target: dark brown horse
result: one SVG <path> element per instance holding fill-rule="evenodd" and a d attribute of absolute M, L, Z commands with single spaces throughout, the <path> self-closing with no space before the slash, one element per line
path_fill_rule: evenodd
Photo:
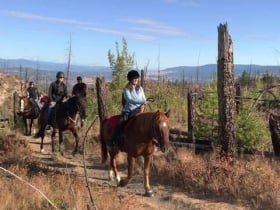
<path fill-rule="evenodd" d="M 77 119 L 79 114 L 84 120 L 85 116 L 85 106 L 86 106 L 85 102 L 81 97 L 73 96 L 66 101 L 59 103 L 57 109 L 51 108 L 51 112 L 48 120 L 48 110 L 41 113 L 40 118 L 40 130 L 38 134 L 41 138 L 41 143 L 40 148 L 41 152 L 44 152 L 43 146 L 43 142 L 45 134 L 45 127 L 49 124 L 53 129 L 51 136 L 52 148 L 52 152 L 54 152 L 54 148 L 55 146 L 54 141 L 54 137 L 58 131 L 59 137 L 59 151 L 63 156 L 63 152 L 61 150 L 61 145 L 63 142 L 63 132 L 67 130 L 71 131 L 75 139 L 75 147 L 73 151 L 73 155 L 77 153 L 79 144 L 79 138 L 77 128 Z M 56 120 L 53 120 L 54 116 L 54 111 L 56 111 Z"/>
<path fill-rule="evenodd" d="M 111 165 L 110 178 L 114 174 L 118 186 L 123 186 L 127 185 L 133 174 L 134 167 L 135 163 L 135 158 L 139 156 L 144 156 L 144 185 L 146 196 L 153 196 L 153 192 L 150 188 L 149 180 L 150 172 L 150 166 L 153 154 L 156 146 L 159 146 L 162 152 L 166 152 L 169 144 L 169 111 L 165 113 L 163 112 L 157 111 L 155 112 L 144 112 L 138 114 L 128 121 L 122 133 L 122 138 L 118 145 L 114 147 L 110 152 L 109 150 L 110 158 L 110 167 Z M 114 127 L 117 124 L 113 122 L 116 122 L 120 116 L 113 116 L 113 117 L 103 120 L 100 127 L 101 148 L 102 152 L 102 163 L 105 163 L 108 157 L 108 153 L 107 146 L 111 140 Z M 123 152 L 127 153 L 128 169 L 128 173 L 126 178 L 121 180 L 117 170 L 116 157 L 119 152 Z"/>
<path fill-rule="evenodd" d="M 28 136 L 31 136 L 32 126 L 34 122 L 34 120 L 38 118 L 40 113 L 40 109 L 39 107 L 33 99 L 26 96 L 20 96 L 19 99 L 19 109 L 17 113 L 19 115 L 23 117 L 24 129 L 24 134 Z"/>

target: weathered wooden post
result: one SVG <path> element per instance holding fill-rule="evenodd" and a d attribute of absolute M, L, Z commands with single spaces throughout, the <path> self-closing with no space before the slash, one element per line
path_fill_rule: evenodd
<path fill-rule="evenodd" d="M 19 96 L 17 92 L 14 92 L 13 97 L 13 112 L 14 122 L 14 126 L 17 124 L 18 120 L 18 114 L 17 116 L 18 108 L 19 100 Z"/>
<path fill-rule="evenodd" d="M 271 136 L 272 143 L 275 155 L 278 157 L 280 157 L 280 129 L 279 125 L 280 117 L 275 115 L 271 113 L 269 117 L 269 125 Z"/>
<path fill-rule="evenodd" d="M 141 70 L 141 75 L 140 73 L 141 77 L 140 84 L 145 90 L 145 71 L 143 70 Z"/>
<path fill-rule="evenodd" d="M 189 90 L 188 89 L 187 99 L 188 105 L 187 110 L 188 108 L 188 138 L 194 145 L 193 149 L 194 147 L 195 149 L 195 141 L 193 129 L 194 127 L 195 111 L 195 100 L 193 91 Z"/>
<path fill-rule="evenodd" d="M 221 149 L 220 153 L 221 157 L 232 158 L 235 156 L 236 150 L 236 145 L 235 122 L 235 113 L 236 109 L 235 98 L 234 77 L 233 60 L 233 44 L 230 36 L 228 33 L 227 24 L 220 24 L 218 28 L 218 59 L 217 64 L 218 86 L 219 114 L 219 134 L 218 138 L 221 145 Z"/>
<path fill-rule="evenodd" d="M 104 89 L 103 85 L 104 87 L 103 82 L 98 76 L 96 79 L 96 88 L 97 96 L 98 110 L 100 122 L 101 125 L 101 123 L 105 118 L 106 114 L 105 105 L 104 100 L 105 102 L 104 95 L 104 91 L 105 87 Z"/>
<path fill-rule="evenodd" d="M 240 83 L 236 83 L 235 85 L 236 91 L 236 112 L 239 113 L 239 111 L 242 107 L 242 96 L 241 87 Z"/>

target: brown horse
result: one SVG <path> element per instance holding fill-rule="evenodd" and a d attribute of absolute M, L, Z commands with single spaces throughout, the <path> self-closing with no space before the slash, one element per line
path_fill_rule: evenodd
<path fill-rule="evenodd" d="M 31 136 L 32 124 L 33 126 L 34 120 L 38 118 L 40 113 L 40 109 L 38 105 L 33 99 L 26 96 L 20 96 L 19 99 L 19 109 L 17 113 L 19 115 L 23 117 L 24 129 L 24 134 L 28 136 Z"/>
<path fill-rule="evenodd" d="M 131 119 L 127 123 L 122 133 L 122 137 L 118 145 L 114 147 L 110 152 L 109 150 L 110 158 L 110 165 L 112 170 L 110 170 L 110 178 L 112 178 L 113 172 L 118 186 L 123 186 L 127 185 L 133 174 L 134 167 L 135 163 L 135 158 L 139 156 L 144 156 L 144 185 L 146 196 L 153 196 L 153 192 L 150 188 L 149 180 L 150 170 L 150 166 L 153 154 L 156 146 L 159 146 L 162 152 L 166 152 L 169 144 L 169 111 L 165 113 L 163 112 L 157 111 L 155 112 L 145 112 L 137 114 Z M 100 127 L 101 146 L 102 156 L 102 163 L 106 162 L 108 157 L 108 153 L 107 146 L 111 140 L 114 127 L 117 124 L 113 122 L 116 122 L 120 116 L 119 115 L 103 120 Z M 121 180 L 117 170 L 116 157 L 119 152 L 123 152 L 127 153 L 128 169 L 128 173 L 126 178 Z"/>
<path fill-rule="evenodd" d="M 59 151 L 63 156 L 63 152 L 61 150 L 61 145 L 63 142 L 63 132 L 67 130 L 71 131 L 71 132 L 75 138 L 75 147 L 73 151 L 73 155 L 77 153 L 79 144 L 79 138 L 77 128 L 77 119 L 79 114 L 83 120 L 85 117 L 85 106 L 86 106 L 85 102 L 81 97 L 73 96 L 66 101 L 59 103 L 56 109 L 52 108 L 50 115 L 48 120 L 48 110 L 42 112 L 40 116 L 40 130 L 38 134 L 41 138 L 41 143 L 40 148 L 41 152 L 44 152 L 43 146 L 43 142 L 45 134 L 45 129 L 48 124 L 53 128 L 51 136 L 52 148 L 52 152 L 54 152 L 54 148 L 55 146 L 54 141 L 54 137 L 58 131 L 59 137 Z M 53 119 L 55 110 L 56 112 L 56 120 Z"/>

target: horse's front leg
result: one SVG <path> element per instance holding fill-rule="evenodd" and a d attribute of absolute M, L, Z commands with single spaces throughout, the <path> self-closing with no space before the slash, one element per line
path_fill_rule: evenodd
<path fill-rule="evenodd" d="M 113 181 L 115 179 L 117 186 L 121 185 L 120 184 L 121 179 L 117 169 L 116 154 L 111 152 L 110 155 L 110 162 L 109 177 L 110 181 Z"/>
<path fill-rule="evenodd" d="M 128 184 L 129 181 L 133 175 L 134 171 L 135 162 L 135 158 L 129 155 L 127 155 L 128 169 L 128 173 L 126 178 L 121 180 L 120 185 L 122 187 Z"/>
<path fill-rule="evenodd" d="M 33 119 L 30 119 L 29 127 L 27 135 L 30 136 L 31 136 L 32 131 Z"/>
<path fill-rule="evenodd" d="M 44 141 L 45 131 L 45 127 L 46 125 L 42 123 L 41 125 L 40 123 L 40 127 L 38 132 L 35 136 L 35 138 L 36 138 L 40 137 L 41 139 L 40 148 L 40 152 L 43 153 L 44 151 L 43 144 L 44 146 L 43 139 Z"/>
<path fill-rule="evenodd" d="M 150 174 L 150 168 L 152 157 L 152 155 L 147 155 L 149 156 L 144 157 L 144 184 L 145 192 L 145 196 L 152 197 L 154 196 L 153 192 L 150 188 L 149 178 Z"/>
<path fill-rule="evenodd" d="M 78 134 L 76 130 L 73 130 L 72 132 L 75 139 L 75 147 L 72 154 L 75 155 L 78 151 L 79 142 L 79 138 Z"/>
<path fill-rule="evenodd" d="M 53 127 L 53 132 L 52 130 L 51 139 L 52 151 L 54 154 L 55 150 L 55 143 L 54 139 L 55 141 L 55 136 L 57 132 L 56 128 Z"/>
<path fill-rule="evenodd" d="M 64 154 L 61 148 L 61 144 L 63 143 L 63 134 L 61 130 L 58 131 L 59 135 L 59 151 L 63 157 Z"/>
<path fill-rule="evenodd" d="M 27 118 L 23 117 L 22 120 L 23 120 L 24 128 L 24 135 L 26 135 L 27 137 L 28 133 L 28 127 Z"/>

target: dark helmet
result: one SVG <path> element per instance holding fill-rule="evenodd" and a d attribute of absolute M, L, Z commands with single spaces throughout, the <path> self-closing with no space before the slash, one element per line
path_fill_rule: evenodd
<path fill-rule="evenodd" d="M 127 78 L 130 82 L 132 79 L 139 78 L 140 75 L 139 75 L 138 71 L 134 70 L 132 70 L 128 72 L 127 77 Z"/>
<path fill-rule="evenodd" d="M 80 76 L 78 76 L 77 79 L 77 81 L 82 81 L 82 77 Z"/>
<path fill-rule="evenodd" d="M 56 78 L 64 77 L 64 73 L 60 71 L 58 73 L 57 71 Z"/>
<path fill-rule="evenodd" d="M 31 81 L 29 83 L 30 87 L 32 85 L 34 85 L 34 83 L 35 82 Z"/>

